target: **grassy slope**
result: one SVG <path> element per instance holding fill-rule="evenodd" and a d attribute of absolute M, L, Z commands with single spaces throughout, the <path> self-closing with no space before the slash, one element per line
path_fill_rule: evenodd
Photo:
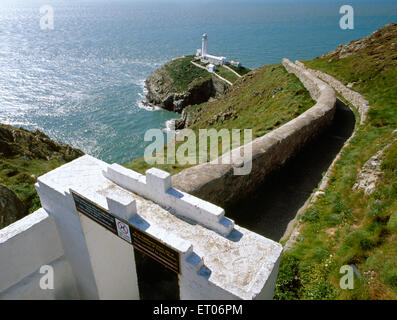
<path fill-rule="evenodd" d="M 175 59 L 165 66 L 165 71 L 171 78 L 173 82 L 173 91 L 178 92 L 184 92 L 193 87 L 205 81 L 207 81 L 211 78 L 211 74 L 208 72 L 193 65 L 191 62 L 195 56 L 190 55 L 182 58 Z"/>
<path fill-rule="evenodd" d="M 314 101 L 311 99 L 309 94 L 300 82 L 294 75 L 288 74 L 280 64 L 277 64 L 256 69 L 246 76 L 238 80 L 229 90 L 226 95 L 216 100 L 199 105 L 189 107 L 185 110 L 192 115 L 194 122 L 190 127 L 197 133 L 199 129 L 212 128 L 219 130 L 223 128 L 230 129 L 253 129 L 253 138 L 261 136 L 289 121 L 314 105 Z M 145 163 L 144 159 L 138 159 L 125 166 L 142 173 L 152 166 Z M 158 167 L 174 174 L 191 165 L 158 165 Z"/>
<path fill-rule="evenodd" d="M 29 209 L 30 213 L 40 208 L 40 201 L 35 190 L 34 185 L 36 182 L 38 177 L 47 172 L 48 172 L 65 163 L 65 162 L 58 160 L 49 160 L 51 161 L 37 159 L 31 160 L 25 160 L 21 157 L 17 156 L 12 158 L 2 158 L 0 161 L 0 183 L 11 189 L 17 194 L 19 198 L 25 202 Z"/>
<path fill-rule="evenodd" d="M 397 52 L 392 44 L 397 42 L 397 34 L 385 32 L 373 36 L 374 42 L 356 52 L 351 56 L 340 59 L 336 56 L 329 56 L 305 62 L 308 67 L 329 73 L 346 84 L 355 82 L 353 89 L 360 93 L 369 101 L 371 108 L 368 121 L 356 129 L 356 136 L 344 151 L 331 176 L 329 186 L 323 196 L 299 218 L 304 223 L 299 240 L 282 260 L 275 298 L 285 299 L 397 299 L 397 142 L 385 152 L 380 181 L 375 192 L 369 196 L 351 189 L 363 164 L 378 151 L 393 141 L 393 131 L 397 126 Z M 363 278 L 355 278 L 355 286 L 353 290 L 341 290 L 339 284 L 341 276 L 339 272 L 340 267 L 351 263 L 358 267 Z M 370 270 L 371 276 L 365 275 Z"/>
<path fill-rule="evenodd" d="M 217 66 L 216 73 L 225 79 L 233 83 L 239 79 L 239 77 L 229 70 L 223 66 Z"/>
<path fill-rule="evenodd" d="M 251 71 L 251 70 L 243 66 L 236 67 L 232 65 L 228 65 L 228 67 L 232 69 L 238 73 L 238 74 L 243 75 L 244 75 Z"/>

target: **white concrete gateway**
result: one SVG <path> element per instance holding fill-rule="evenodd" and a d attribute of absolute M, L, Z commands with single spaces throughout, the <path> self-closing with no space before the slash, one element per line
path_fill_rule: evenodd
<path fill-rule="evenodd" d="M 134 249 L 141 251 L 178 275 L 179 294 L 181 299 L 272 299 L 282 250 L 282 245 L 238 226 L 226 217 L 223 209 L 173 188 L 169 173 L 156 169 L 149 169 L 145 176 L 115 164 L 109 165 L 90 156 L 83 156 L 40 177 L 36 186 L 43 208 L 0 231 L 0 299 L 140 299 Z M 44 275 L 39 272 L 44 264 L 54 269 L 54 289 L 43 288 L 40 284 Z"/>

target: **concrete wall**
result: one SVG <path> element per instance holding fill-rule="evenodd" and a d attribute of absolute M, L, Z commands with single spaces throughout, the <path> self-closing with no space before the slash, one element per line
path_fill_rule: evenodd
<path fill-rule="evenodd" d="M 181 299 L 249 299 L 272 299 L 282 248 L 279 244 L 233 224 L 227 224 L 223 209 L 172 188 L 169 174 L 157 169 L 148 170 L 146 177 L 116 165 L 109 165 L 90 156 L 83 156 L 40 177 L 36 186 L 39 193 L 43 208 L 12 225 L 0 231 L 0 299 L 139 299 L 139 293 L 132 237 L 122 237 L 119 232 L 105 227 L 110 225 L 96 223 L 100 217 L 91 214 L 91 218 L 77 211 L 71 192 L 77 193 L 114 217 L 147 235 L 145 248 L 142 242 L 133 242 L 150 254 L 158 250 L 154 256 L 166 263 L 159 253 L 163 251 L 149 237 L 179 253 L 180 259 L 179 287 Z M 43 265 L 51 265 L 54 270 L 54 290 L 43 290 L 39 285 L 43 275 L 38 272 Z M 233 230 L 221 234 L 205 226 L 207 224 L 214 226 L 220 225 Z"/>
<path fill-rule="evenodd" d="M 171 177 L 169 173 L 153 168 L 147 171 L 145 176 L 114 163 L 108 167 L 104 174 L 108 179 L 128 190 L 136 193 L 174 211 L 176 215 L 189 219 L 221 234 L 227 236 L 233 229 L 234 225 L 233 221 L 224 217 L 225 213 L 224 209 L 171 187 Z"/>
<path fill-rule="evenodd" d="M 139 300 L 139 293 L 137 275 L 136 271 L 134 251 L 131 245 L 117 237 L 117 236 L 106 230 L 100 225 L 81 214 L 82 228 L 84 232 L 90 260 L 98 291 L 98 298 L 109 300 L 113 299 L 124 300 Z"/>
<path fill-rule="evenodd" d="M 74 299 L 78 298 L 78 293 L 75 285 L 75 281 L 69 264 L 64 257 L 64 253 L 54 220 L 42 209 L 41 209 L 8 226 L 0 231 L 0 299 Z M 40 279 L 45 275 L 40 273 L 40 268 L 44 265 L 49 265 L 53 267 L 54 273 L 54 290 L 50 289 L 44 290 L 40 288 Z"/>
<path fill-rule="evenodd" d="M 295 64 L 300 67 L 303 68 L 311 73 L 315 76 L 323 80 L 333 87 L 336 91 L 340 93 L 346 100 L 356 107 L 359 112 L 360 116 L 360 124 L 363 124 L 365 121 L 370 107 L 368 101 L 364 98 L 358 93 L 352 90 L 347 87 L 341 82 L 333 77 L 323 72 L 305 67 L 305 65 L 299 61 L 296 61 Z"/>
<path fill-rule="evenodd" d="M 64 193 L 64 191 L 59 189 L 55 183 L 47 183 L 39 178 L 39 182 L 35 185 L 40 198 L 42 206 L 53 218 L 58 228 L 61 241 L 64 249 L 64 253 L 71 266 L 76 279 L 77 286 L 81 299 L 98 299 L 99 295 L 92 269 L 87 246 L 79 215 L 76 211 L 74 202 L 71 194 Z M 51 171 L 56 173 L 57 170 Z"/>
<path fill-rule="evenodd" d="M 102 174 L 103 170 L 107 168 L 108 164 L 89 156 L 83 156 L 40 177 L 36 186 L 43 208 L 53 217 L 59 231 L 61 241 L 65 252 L 65 256 L 71 265 L 81 299 L 139 299 L 139 294 L 133 249 L 121 239 L 111 234 L 101 226 L 77 212 L 74 201 L 69 189 L 81 187 L 92 189 L 106 181 Z"/>
<path fill-rule="evenodd" d="M 240 176 L 234 175 L 234 168 L 242 165 L 220 164 L 222 158 L 237 159 L 229 154 L 224 155 L 214 161 L 186 169 L 172 177 L 173 185 L 177 188 L 223 207 L 228 206 L 250 193 L 262 184 L 267 175 L 281 166 L 301 149 L 304 145 L 328 126 L 332 122 L 335 112 L 336 96 L 334 90 L 325 83 L 308 72 L 300 66 L 294 64 L 287 59 L 283 59 L 283 64 L 287 71 L 296 75 L 304 85 L 317 103 L 303 114 L 277 129 L 251 142 L 248 146 L 252 148 L 252 170 L 250 174 Z M 230 152 L 236 154 L 243 154 L 244 146 Z"/>

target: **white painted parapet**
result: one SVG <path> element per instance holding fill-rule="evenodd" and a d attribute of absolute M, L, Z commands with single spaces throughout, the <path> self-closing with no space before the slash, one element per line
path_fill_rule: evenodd
<path fill-rule="evenodd" d="M 140 299 L 135 262 L 134 248 L 143 252 L 178 274 L 180 299 L 272 299 L 282 250 L 281 245 L 238 226 L 224 216 L 223 209 L 172 188 L 169 174 L 157 169 L 148 170 L 146 176 L 116 165 L 109 165 L 90 156 L 83 156 L 40 177 L 36 186 L 43 208 L 12 225 L 0 231 L 0 298 L 53 299 Z M 44 263 L 54 268 L 55 290 L 46 292 L 37 286 L 41 276 L 37 271 Z"/>
<path fill-rule="evenodd" d="M 108 179 L 128 190 L 136 193 L 165 207 L 174 212 L 179 216 L 200 224 L 225 236 L 229 235 L 234 226 L 234 222 L 224 216 L 226 212 L 221 208 L 210 203 L 173 188 L 171 184 L 171 175 L 168 173 L 155 168 L 148 170 L 145 176 L 125 168 L 117 164 L 113 164 L 108 167 L 104 174 Z"/>
<path fill-rule="evenodd" d="M 72 189 L 96 201 L 100 199 L 106 203 L 106 198 L 97 194 L 97 188 L 107 183 L 101 172 L 107 167 L 106 163 L 89 156 L 84 156 L 39 177 L 36 187 L 43 207 L 55 220 L 60 236 L 66 257 L 72 268 L 81 299 L 139 299 L 134 253 L 130 246 L 123 240 L 109 232 L 104 232 L 102 227 L 77 211 L 73 197 L 70 191 Z"/>

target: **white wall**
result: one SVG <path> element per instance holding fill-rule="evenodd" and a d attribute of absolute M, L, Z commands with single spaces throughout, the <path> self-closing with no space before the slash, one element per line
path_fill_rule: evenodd
<path fill-rule="evenodd" d="M 0 231 L 0 299 L 72 299 L 78 297 L 74 279 L 70 267 L 63 254 L 63 250 L 53 218 L 48 215 L 43 209 L 41 209 L 8 226 Z M 41 290 L 39 282 L 43 275 L 39 271 L 42 265 L 51 265 L 54 269 L 54 290 Z"/>
<path fill-rule="evenodd" d="M 93 271 L 98 289 L 99 299 L 120 299 L 139 300 L 139 293 L 135 262 L 134 251 L 132 245 L 119 238 L 95 222 L 83 215 L 79 214 L 84 232 Z"/>
<path fill-rule="evenodd" d="M 176 189 L 172 188 L 170 174 L 155 168 L 150 169 L 146 172 L 146 176 L 125 168 L 117 164 L 112 164 L 102 173 L 110 180 L 128 190 L 136 193 L 164 206 L 172 209 L 178 215 L 192 220 L 227 237 L 233 229 L 234 223 L 232 220 L 225 217 L 225 210 L 208 202 Z"/>
<path fill-rule="evenodd" d="M 66 194 L 56 189 L 56 185 L 52 184 L 51 187 L 47 185 L 39 178 L 39 182 L 36 186 L 43 208 L 53 217 L 59 231 L 60 238 L 64 249 L 64 253 L 72 268 L 76 281 L 77 286 L 81 299 L 98 299 L 99 297 L 95 280 L 93 274 L 85 239 L 81 225 L 80 219 L 76 211 L 74 203 L 71 194 Z"/>
<path fill-rule="evenodd" d="M 139 294 L 133 247 L 91 219 L 77 212 L 70 190 L 77 192 L 116 217 L 128 221 L 130 225 L 142 231 L 180 254 L 181 270 L 179 281 L 181 299 L 238 299 L 271 298 L 278 267 L 278 260 L 282 250 L 281 245 L 234 225 L 233 232 L 226 237 L 198 223 L 192 223 L 176 217 L 172 209 L 166 209 L 157 203 L 169 199 L 171 206 L 189 214 L 189 209 L 196 213 L 197 221 L 207 223 L 212 222 L 222 224 L 224 210 L 189 195 L 180 193 L 171 187 L 168 173 L 150 170 L 145 178 L 131 171 L 125 172 L 117 167 L 112 171 L 120 185 L 116 185 L 104 177 L 103 172 L 109 173 L 109 165 L 90 156 L 84 156 L 39 178 L 37 186 L 43 208 L 12 225 L 0 231 L 0 299 L 139 299 Z M 52 265 L 55 273 L 55 289 L 51 291 L 39 289 L 39 281 L 44 276 L 39 273 L 41 265 Z M 126 184 L 130 186 L 135 184 L 138 189 L 143 187 L 155 203 L 125 190 L 121 185 Z"/>

